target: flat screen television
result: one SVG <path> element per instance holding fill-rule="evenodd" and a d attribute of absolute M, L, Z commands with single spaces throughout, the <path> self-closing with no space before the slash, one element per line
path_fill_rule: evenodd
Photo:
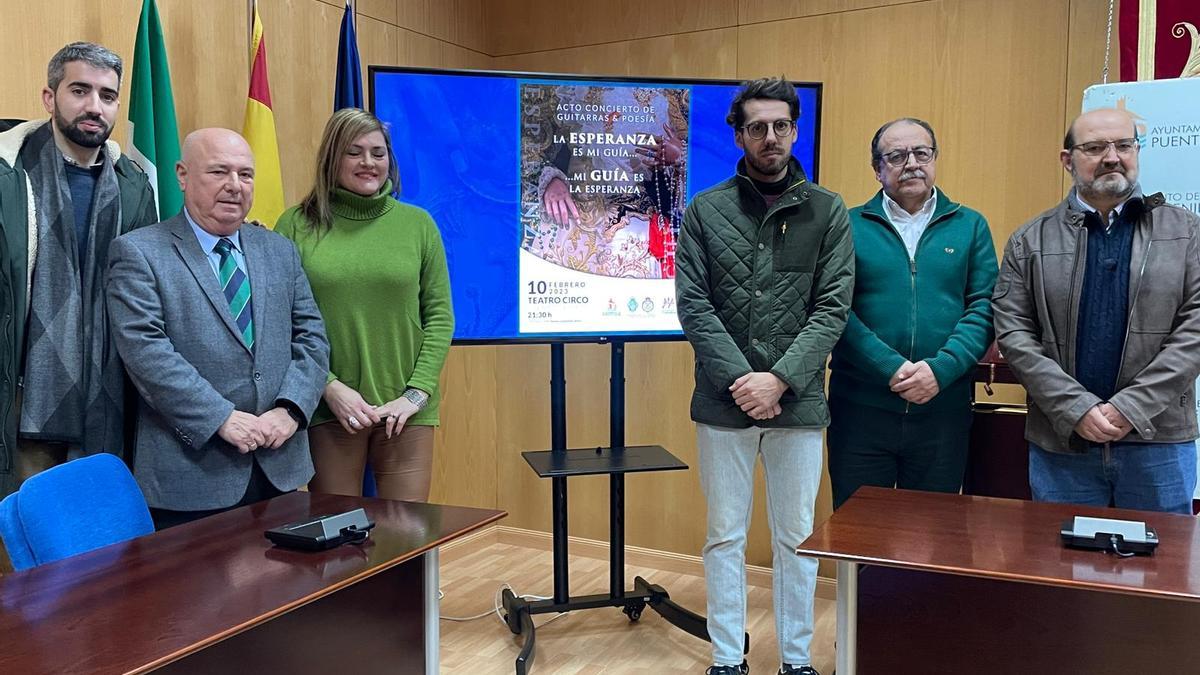
<path fill-rule="evenodd" d="M 456 324 L 455 343 L 537 342 L 681 339 L 682 334 L 674 306 L 674 252 L 683 210 L 695 194 L 731 176 L 741 153 L 725 120 L 739 81 L 604 77 L 506 72 L 440 70 L 371 66 L 369 72 L 370 107 L 390 128 L 400 176 L 399 198 L 429 211 L 439 226 L 448 259 Z M 793 152 L 811 179 L 817 180 L 821 84 L 796 82 L 801 110 Z"/>

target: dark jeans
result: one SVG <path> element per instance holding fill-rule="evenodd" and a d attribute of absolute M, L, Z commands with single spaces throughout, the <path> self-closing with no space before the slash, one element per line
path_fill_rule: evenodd
<path fill-rule="evenodd" d="M 1090 445 L 1087 454 L 1066 454 L 1049 452 L 1032 443 L 1029 447 L 1030 483 L 1035 501 L 1041 501 L 1116 507 L 1140 510 L 1170 512 L 1191 515 L 1193 495 L 1196 487 L 1196 443 L 1190 441 L 1182 443 L 1143 443 L 1115 442 L 1105 446 Z"/>
<path fill-rule="evenodd" d="M 960 410 L 914 413 L 901 413 L 835 400 L 830 402 L 831 423 L 827 436 L 834 509 L 838 508 L 860 487 L 864 485 L 956 493 L 961 489 L 967 457 L 971 419 L 971 412 L 966 402 Z"/>
<path fill-rule="evenodd" d="M 242 499 L 232 506 L 217 509 L 197 511 L 179 511 L 164 509 L 151 508 L 150 512 L 156 530 L 162 530 L 240 507 L 269 499 L 285 494 L 273 485 L 262 470 L 256 460 L 253 464 L 252 473 L 245 493 Z"/>

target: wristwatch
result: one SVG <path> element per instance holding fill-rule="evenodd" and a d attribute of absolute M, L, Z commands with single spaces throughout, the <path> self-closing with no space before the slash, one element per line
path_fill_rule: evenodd
<path fill-rule="evenodd" d="M 406 399 L 410 402 L 415 405 L 418 411 L 424 408 L 428 403 L 430 398 L 429 394 L 419 389 L 409 387 L 403 392 L 402 397 Z"/>

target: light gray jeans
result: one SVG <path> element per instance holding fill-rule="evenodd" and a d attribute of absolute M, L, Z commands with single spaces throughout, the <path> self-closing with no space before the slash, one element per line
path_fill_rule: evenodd
<path fill-rule="evenodd" d="M 715 665 L 737 665 L 742 663 L 746 600 L 745 549 L 752 511 L 755 463 L 761 454 L 765 471 L 768 520 L 771 532 L 773 559 L 773 607 L 782 662 L 794 665 L 810 665 L 810 647 L 813 630 L 813 606 L 818 560 L 796 555 L 795 549 L 812 531 L 814 509 L 823 463 L 822 429 L 759 428 L 734 429 L 697 424 L 700 477 L 707 504 L 707 535 L 703 553 L 707 594 L 707 625 L 711 638 Z"/>

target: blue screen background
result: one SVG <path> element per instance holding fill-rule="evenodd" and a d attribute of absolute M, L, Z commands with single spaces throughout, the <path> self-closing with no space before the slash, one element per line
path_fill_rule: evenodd
<path fill-rule="evenodd" d="M 475 341 L 647 335 L 621 332 L 589 333 L 521 334 L 518 328 L 520 225 L 520 161 L 519 88 L 522 82 L 546 82 L 554 79 L 461 73 L 438 73 L 372 69 L 374 112 L 390 127 L 401 183 L 400 200 L 428 210 L 441 230 L 449 267 L 455 318 L 455 340 Z M 730 177 L 742 153 L 734 144 L 732 131 L 725 121 L 737 84 L 691 84 L 687 198 Z M 797 87 L 801 105 L 798 136 L 792 151 L 810 177 L 814 176 L 818 116 L 816 87 Z"/>

